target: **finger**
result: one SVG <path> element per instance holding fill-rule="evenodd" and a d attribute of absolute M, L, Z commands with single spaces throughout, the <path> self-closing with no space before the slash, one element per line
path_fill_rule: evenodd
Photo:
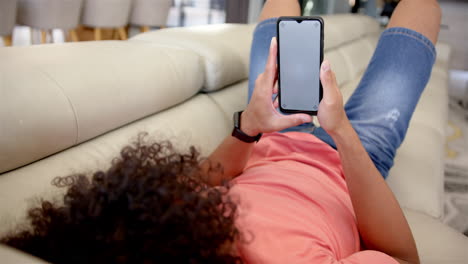
<path fill-rule="evenodd" d="M 333 99 L 337 96 L 338 88 L 338 87 L 335 75 L 331 69 L 331 68 L 330 64 L 328 60 L 324 60 L 321 67 L 320 74 L 320 78 L 323 88 L 323 99 L 325 100 L 329 100 Z"/>
<path fill-rule="evenodd" d="M 306 114 L 296 114 L 292 115 L 288 115 L 286 116 L 284 115 L 277 119 L 276 120 L 274 124 L 277 131 L 285 129 L 291 127 L 300 125 L 304 123 L 308 123 L 312 121 L 312 117 Z"/>
<path fill-rule="evenodd" d="M 278 108 L 279 106 L 279 101 L 278 96 L 276 96 L 273 102 L 273 106 L 274 108 Z"/>
<path fill-rule="evenodd" d="M 276 37 L 273 37 L 271 41 L 269 53 L 265 69 L 265 73 L 267 78 L 272 84 L 276 78 L 276 70 L 277 50 L 277 44 Z"/>
<path fill-rule="evenodd" d="M 278 81 L 275 81 L 275 84 L 273 88 L 273 94 L 277 94 L 278 92 Z"/>

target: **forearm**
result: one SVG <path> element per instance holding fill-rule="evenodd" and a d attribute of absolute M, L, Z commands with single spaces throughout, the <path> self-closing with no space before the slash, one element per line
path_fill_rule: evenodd
<path fill-rule="evenodd" d="M 347 119 L 346 119 L 343 125 L 331 135 L 335 142 L 340 156 L 347 184 L 357 220 L 358 228 L 362 239 L 368 249 L 378 250 L 396 258 L 402 259 L 411 263 L 419 263 L 417 251 L 411 231 L 400 207 L 395 197 L 383 178 L 371 160 L 368 154 L 362 145 L 358 136 Z"/>
<path fill-rule="evenodd" d="M 223 181 L 227 181 L 241 174 L 249 158 L 255 143 L 246 143 L 241 141 L 230 135 L 229 134 L 212 154 L 201 165 L 202 170 L 204 170 L 207 177 L 207 183 L 213 186 L 220 185 Z"/>

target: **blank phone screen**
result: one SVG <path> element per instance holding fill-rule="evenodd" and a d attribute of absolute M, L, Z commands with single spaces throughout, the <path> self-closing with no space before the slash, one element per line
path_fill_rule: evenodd
<path fill-rule="evenodd" d="M 293 20 L 281 20 L 278 27 L 279 33 L 279 68 L 280 102 L 281 106 L 284 110 L 303 111 L 318 111 L 320 96 L 320 84 L 319 75 L 321 55 L 321 23 L 317 20 L 304 20 L 300 23 Z"/>

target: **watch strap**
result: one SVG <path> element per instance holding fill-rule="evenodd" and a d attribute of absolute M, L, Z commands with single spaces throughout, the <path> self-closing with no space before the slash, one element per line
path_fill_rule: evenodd
<path fill-rule="evenodd" d="M 241 125 L 241 115 L 243 111 L 238 112 L 234 113 L 234 118 L 233 116 L 234 122 L 234 127 L 231 135 L 242 141 L 247 143 L 258 142 L 260 139 L 262 135 L 262 133 L 257 134 L 259 135 L 254 136 L 250 136 L 246 134 L 240 129 Z"/>

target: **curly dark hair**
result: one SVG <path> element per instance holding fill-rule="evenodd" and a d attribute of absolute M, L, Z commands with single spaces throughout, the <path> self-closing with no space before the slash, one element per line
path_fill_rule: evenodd
<path fill-rule="evenodd" d="M 91 175 L 81 174 L 55 178 L 52 185 L 68 188 L 61 204 L 42 200 L 40 206 L 28 210 L 28 219 L 31 224 L 27 229 L 17 230 L 0 241 L 53 263 L 223 263 L 242 263 L 241 259 L 235 254 L 233 248 L 240 234 L 234 224 L 236 213 L 236 203 L 226 194 L 230 186 L 226 185 L 222 188 L 213 188 L 208 186 L 201 180 L 203 171 L 200 166 L 199 152 L 192 146 L 187 154 L 178 154 L 169 142 L 145 144 L 140 136 L 137 141 L 122 150 L 119 158 L 114 159 L 110 168 L 106 171 L 97 171 Z"/>

